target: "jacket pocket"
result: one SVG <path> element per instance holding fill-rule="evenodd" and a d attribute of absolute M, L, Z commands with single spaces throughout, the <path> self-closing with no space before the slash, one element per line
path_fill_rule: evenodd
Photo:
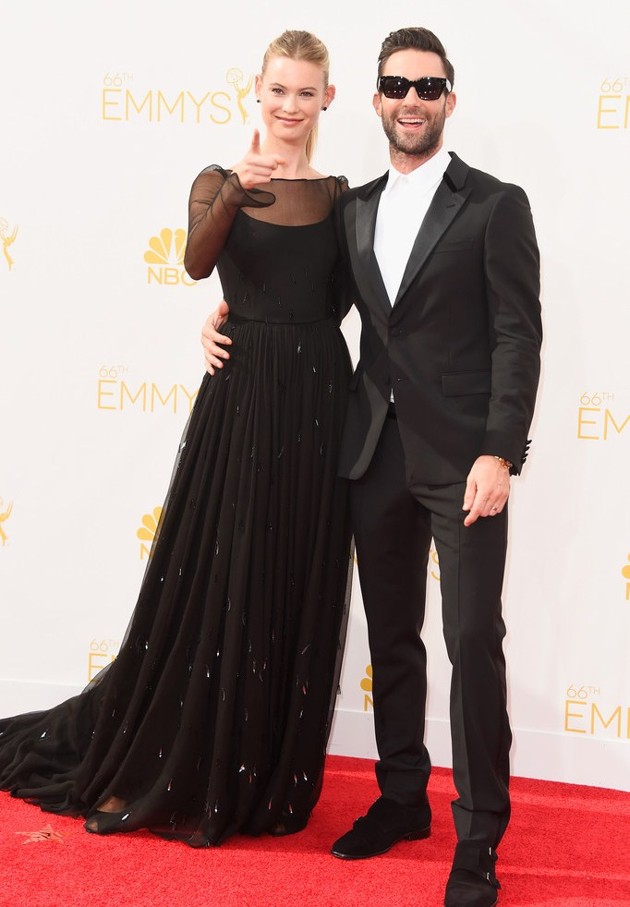
<path fill-rule="evenodd" d="M 477 394 L 489 394 L 491 391 L 491 375 L 490 371 L 471 371 L 469 372 L 450 373 L 442 375 L 442 392 L 444 396 L 455 396 Z"/>
<path fill-rule="evenodd" d="M 434 250 L 434 254 L 445 253 L 455 253 L 469 250 L 473 247 L 474 243 L 473 239 L 466 240 L 465 238 L 461 240 L 438 242 Z"/>

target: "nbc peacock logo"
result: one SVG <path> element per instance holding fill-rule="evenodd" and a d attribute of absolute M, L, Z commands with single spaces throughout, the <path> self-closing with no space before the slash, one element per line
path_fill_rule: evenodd
<path fill-rule="evenodd" d="M 149 238 L 148 247 L 144 254 L 144 260 L 148 266 L 147 271 L 147 283 L 163 286 L 195 286 L 196 282 L 188 276 L 183 266 L 186 243 L 186 232 L 183 228 L 172 229 L 165 226 L 160 233 Z"/>
<path fill-rule="evenodd" d="M 4 217 L 0 217 L 0 241 L 2 245 L 2 253 L 7 267 L 9 271 L 13 270 L 15 262 L 11 254 L 10 249 L 16 239 L 18 232 L 18 226 L 10 227 L 9 223 Z"/>
<path fill-rule="evenodd" d="M 152 545 L 155 539 L 162 511 L 162 506 L 156 506 L 153 511 L 143 515 L 140 527 L 135 534 L 140 541 L 140 551 L 139 556 L 141 560 L 148 559 L 151 555 Z"/>
<path fill-rule="evenodd" d="M 630 602 L 630 552 L 628 555 L 627 563 L 621 568 L 621 573 L 625 581 L 625 600 Z M 630 715 L 629 720 L 630 722 Z"/>
<path fill-rule="evenodd" d="M 8 536 L 6 530 L 6 524 L 12 514 L 13 506 L 13 502 L 10 502 L 5 508 L 3 499 L 0 497 L 0 543 L 2 547 L 6 546 L 8 540 Z"/>
<path fill-rule="evenodd" d="M 372 694 L 373 688 L 373 670 L 371 664 L 368 664 L 365 669 L 365 676 L 360 683 L 360 687 L 364 694 L 363 701 L 363 708 L 366 713 L 373 706 Z"/>

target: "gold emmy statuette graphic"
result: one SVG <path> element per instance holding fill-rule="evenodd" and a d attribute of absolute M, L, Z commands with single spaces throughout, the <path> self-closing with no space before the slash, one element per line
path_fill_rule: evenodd
<path fill-rule="evenodd" d="M 628 556 L 628 563 L 623 567 L 621 571 L 622 575 L 626 580 L 626 600 L 630 600 L 630 553 Z"/>
<path fill-rule="evenodd" d="M 0 540 L 3 546 L 5 546 L 8 539 L 3 525 L 9 518 L 12 512 L 13 506 L 13 502 L 10 502 L 6 510 L 4 510 L 4 503 L 2 498 L 0 498 Z"/>
<path fill-rule="evenodd" d="M 244 98 L 248 95 L 251 90 L 253 79 L 251 74 L 245 87 L 241 87 L 241 83 L 244 77 L 242 71 L 236 67 L 231 67 L 226 74 L 226 80 L 233 88 L 236 93 L 236 98 L 239 111 L 244 125 L 248 119 L 248 114 L 242 102 Z"/>
<path fill-rule="evenodd" d="M 5 218 L 0 218 L 0 237 L 2 244 L 3 254 L 8 266 L 8 270 L 11 271 L 14 265 L 14 261 L 9 252 L 9 248 L 15 240 L 18 232 L 18 225 L 15 226 L 11 233 L 10 230 L 9 225 Z"/>
<path fill-rule="evenodd" d="M 144 255 L 144 260 L 149 264 L 163 265 L 174 264 L 179 266 L 183 264 L 185 251 L 186 231 L 180 227 L 174 231 L 169 228 L 163 228 L 158 236 L 153 236 L 149 241 L 149 248 Z"/>

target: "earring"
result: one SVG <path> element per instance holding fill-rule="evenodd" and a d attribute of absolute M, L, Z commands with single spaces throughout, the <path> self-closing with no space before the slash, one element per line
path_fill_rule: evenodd
<path fill-rule="evenodd" d="M 321 111 L 326 111 L 328 109 L 327 106 L 323 106 L 321 109 L 323 110 Z"/>
<path fill-rule="evenodd" d="M 260 104 L 261 102 L 259 98 L 258 100 L 257 98 L 256 103 Z"/>

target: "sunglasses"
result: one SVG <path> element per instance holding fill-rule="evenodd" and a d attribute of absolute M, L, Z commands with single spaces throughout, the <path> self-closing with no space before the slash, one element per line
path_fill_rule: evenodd
<path fill-rule="evenodd" d="M 439 77 L 424 77 L 413 81 L 403 77 L 402 76 L 380 76 L 377 82 L 377 90 L 390 99 L 404 99 L 412 86 L 421 100 L 438 100 L 446 89 L 448 94 L 453 87 L 447 78 Z"/>

